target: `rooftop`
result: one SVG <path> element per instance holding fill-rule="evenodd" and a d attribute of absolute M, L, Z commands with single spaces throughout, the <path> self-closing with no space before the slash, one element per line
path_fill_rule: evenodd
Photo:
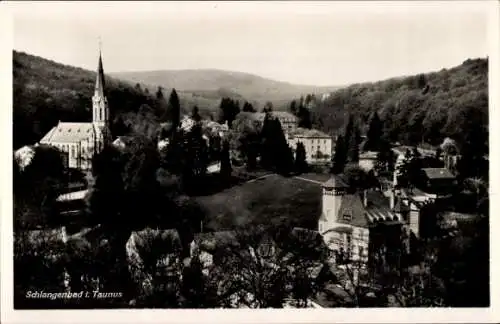
<path fill-rule="evenodd" d="M 73 143 L 82 141 L 90 138 L 94 131 L 97 131 L 92 123 L 81 123 L 65 122 L 61 122 L 54 127 L 41 139 L 40 143 Z"/>
<path fill-rule="evenodd" d="M 273 111 L 272 110 L 271 115 L 280 119 L 296 119 L 298 118 L 294 115 L 288 112 L 284 111 Z M 260 112 L 258 112 L 253 114 L 255 119 L 262 120 L 265 118 L 266 113 Z"/>
<path fill-rule="evenodd" d="M 315 129 L 297 128 L 296 130 L 290 133 L 290 137 L 296 136 L 298 137 L 317 138 L 331 138 L 331 136 L 325 133 Z"/>
<path fill-rule="evenodd" d="M 444 168 L 423 168 L 422 170 L 426 176 L 430 179 L 454 179 L 455 177 L 448 169 Z"/>

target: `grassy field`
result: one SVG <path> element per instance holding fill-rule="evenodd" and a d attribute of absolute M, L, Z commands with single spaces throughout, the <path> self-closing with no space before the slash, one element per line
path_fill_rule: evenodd
<path fill-rule="evenodd" d="M 223 230 L 259 224 L 272 225 L 287 223 L 291 225 L 316 229 L 321 207 L 321 189 L 319 185 L 290 177 L 286 178 L 274 174 L 261 179 L 241 184 L 210 196 L 195 197 L 206 211 L 206 217 L 205 228 L 213 230 Z"/>

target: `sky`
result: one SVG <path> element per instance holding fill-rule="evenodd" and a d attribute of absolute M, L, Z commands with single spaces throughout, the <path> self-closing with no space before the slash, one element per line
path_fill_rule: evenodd
<path fill-rule="evenodd" d="M 111 72 L 207 68 L 246 72 L 277 80 L 299 84 L 322 85 L 340 85 L 439 70 L 459 65 L 468 58 L 485 57 L 489 55 L 488 28 L 491 16 L 492 3 L 487 1 L 463 2 L 406 2 L 398 1 L 378 2 L 291 2 L 135 2 L 107 3 L 77 2 L 11 3 L 14 27 L 13 49 L 44 57 L 61 63 L 96 70 L 100 38 L 102 42 L 102 53 L 105 72 Z"/>

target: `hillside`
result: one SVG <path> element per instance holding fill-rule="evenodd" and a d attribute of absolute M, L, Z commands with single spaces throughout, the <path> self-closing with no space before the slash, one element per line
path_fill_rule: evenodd
<path fill-rule="evenodd" d="M 182 92 L 190 92 L 194 95 L 201 95 L 207 98 L 207 92 L 212 93 L 226 92 L 238 94 L 250 101 L 254 101 L 262 105 L 265 101 L 270 101 L 278 105 L 282 102 L 288 100 L 290 97 L 299 96 L 305 93 L 323 93 L 332 91 L 339 87 L 321 87 L 301 85 L 297 85 L 285 82 L 277 81 L 246 73 L 226 71 L 213 69 L 199 69 L 197 70 L 176 70 L 133 72 L 112 73 L 112 76 L 125 80 L 137 83 L 156 85 L 160 85 L 166 88 L 170 88 L 174 87 Z"/>
<path fill-rule="evenodd" d="M 91 98 L 93 94 L 96 72 L 62 64 L 36 56 L 13 51 L 13 147 L 18 148 L 23 145 L 35 143 L 59 121 L 87 122 L 91 120 Z M 158 86 L 146 86 L 142 83 L 139 88 L 136 83 L 123 81 L 106 75 L 106 93 L 111 110 L 112 120 L 124 113 L 138 110 L 142 104 L 147 104 L 152 107 L 156 114 L 160 117 L 164 112 L 166 101 L 158 102 L 155 96 Z M 223 96 L 229 96 L 243 103 L 244 98 L 238 94 L 228 90 L 219 89 L 194 92 L 178 91 L 183 112 L 191 111 L 193 105 L 198 105 L 201 115 L 207 115 L 217 109 Z M 163 96 L 168 99 L 171 89 L 164 87 Z M 103 66 L 106 72 L 106 61 Z"/>
<path fill-rule="evenodd" d="M 476 147 L 487 152 L 488 133 L 488 59 L 468 59 L 459 66 L 434 72 L 411 76 L 394 78 L 377 82 L 357 84 L 332 92 L 329 98 L 318 103 L 313 110 L 313 126 L 331 134 L 341 132 L 346 116 L 351 113 L 357 116 L 362 128 L 365 127 L 371 115 L 376 111 L 384 122 L 384 134 L 393 141 L 399 141 L 411 145 L 425 143 L 437 145 L 447 136 L 454 138 L 460 142 L 468 142 L 485 143 L 486 147 Z"/>

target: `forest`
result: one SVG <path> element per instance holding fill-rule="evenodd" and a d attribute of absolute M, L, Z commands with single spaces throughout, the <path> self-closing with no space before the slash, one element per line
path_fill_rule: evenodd
<path fill-rule="evenodd" d="M 377 112 L 384 124 L 384 136 L 391 142 L 399 142 L 409 145 L 438 145 L 447 137 L 453 138 L 459 143 L 467 142 L 471 136 L 475 136 L 475 141 L 483 143 L 482 147 L 476 147 L 486 155 L 488 151 L 488 59 L 468 59 L 459 66 L 430 73 L 396 78 L 370 83 L 355 84 L 335 91 L 325 100 L 315 100 L 311 108 L 312 126 L 333 135 L 339 134 L 351 114 L 357 117 L 362 134 L 366 134 L 369 120 L 373 113 Z M 310 95 L 304 100 L 311 99 L 315 99 L 315 95 Z M 290 110 L 296 104 L 290 103 Z"/>

